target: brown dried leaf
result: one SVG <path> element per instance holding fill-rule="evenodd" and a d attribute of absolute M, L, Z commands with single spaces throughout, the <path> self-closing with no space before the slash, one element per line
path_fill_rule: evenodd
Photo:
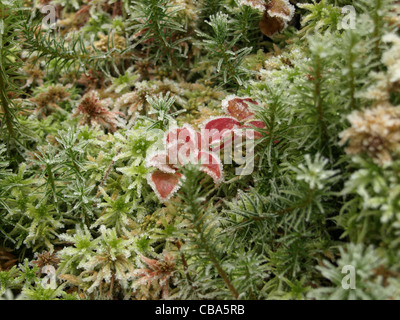
<path fill-rule="evenodd" d="M 266 10 L 259 24 L 260 29 L 263 34 L 269 37 L 271 37 L 277 33 L 283 31 L 284 27 L 285 29 L 285 24 L 282 19 L 275 17 L 271 17 L 268 13 Z"/>
<path fill-rule="evenodd" d="M 5 270 L 7 270 L 11 268 L 18 262 L 18 259 L 11 253 L 11 249 L 0 247 L 0 269 Z"/>
<path fill-rule="evenodd" d="M 73 284 L 74 285 L 79 285 L 80 283 L 80 282 L 79 278 L 73 275 L 65 274 L 63 274 L 59 276 L 60 279 L 65 280 Z"/>
<path fill-rule="evenodd" d="M 259 25 L 261 32 L 267 36 L 270 37 L 284 30 L 289 22 L 291 21 L 294 15 L 295 10 L 294 6 L 290 4 L 289 0 L 271 0 L 266 7 L 266 10 Z"/>

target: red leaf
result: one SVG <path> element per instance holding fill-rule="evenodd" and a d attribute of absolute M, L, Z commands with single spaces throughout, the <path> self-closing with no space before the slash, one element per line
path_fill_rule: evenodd
<path fill-rule="evenodd" d="M 240 122 L 237 120 L 231 117 L 220 117 L 216 118 L 212 118 L 208 120 L 203 124 L 203 128 L 207 130 L 218 130 L 220 133 L 224 130 L 231 130 L 240 127 Z"/>
<path fill-rule="evenodd" d="M 284 20 L 278 17 L 271 17 L 268 13 L 268 11 L 265 11 L 261 21 L 260 20 L 259 27 L 260 29 L 263 34 L 269 37 L 273 37 L 276 34 L 280 32 L 285 28 L 285 24 Z"/>
<path fill-rule="evenodd" d="M 183 166 L 191 161 L 193 163 L 197 156 L 198 151 L 197 142 L 189 141 L 185 143 L 180 143 L 176 142 L 174 143 L 170 143 L 167 147 L 168 154 L 169 158 L 169 164 L 172 166 Z"/>
<path fill-rule="evenodd" d="M 273 37 L 276 33 L 280 32 L 287 27 L 288 23 L 292 20 L 295 12 L 295 7 L 291 4 L 289 0 L 271 0 L 268 4 L 261 21 L 259 25 L 261 32 L 269 37 Z"/>
<path fill-rule="evenodd" d="M 251 111 L 250 106 L 251 104 L 255 105 L 259 104 L 255 101 L 249 98 L 241 98 L 233 96 L 229 96 L 224 100 L 222 102 L 222 106 L 229 115 L 240 121 L 245 121 L 253 118 L 255 114 Z"/>
<path fill-rule="evenodd" d="M 183 176 L 178 173 L 173 174 L 171 173 L 166 173 L 158 170 L 148 175 L 148 182 L 160 200 L 161 201 L 167 201 L 174 193 L 178 191 L 181 185 L 179 179 Z"/>
<path fill-rule="evenodd" d="M 241 127 L 241 125 L 239 121 L 231 117 L 219 117 L 217 118 L 212 118 L 206 121 L 203 125 L 202 135 L 204 140 L 206 141 L 208 136 L 209 141 L 209 145 L 215 152 L 224 146 L 224 142 L 230 142 L 232 138 L 233 129 L 237 129 Z M 201 148 L 204 150 L 206 148 Z"/>
<path fill-rule="evenodd" d="M 186 124 L 181 128 L 178 128 L 178 127 L 170 129 L 166 135 L 166 144 L 178 142 L 180 144 L 182 144 L 191 141 L 196 142 L 197 140 L 197 134 L 195 130 L 190 126 Z"/>
<path fill-rule="evenodd" d="M 201 165 L 201 170 L 203 171 L 213 178 L 214 182 L 217 183 L 221 182 L 223 177 L 222 172 L 223 174 L 223 169 L 221 161 L 218 156 L 210 152 L 204 151 L 200 151 L 198 155 L 198 159 Z"/>
<path fill-rule="evenodd" d="M 166 173 L 175 173 L 176 171 L 175 169 L 170 162 L 168 154 L 165 152 L 160 152 L 149 156 L 146 160 L 146 167 L 155 167 L 162 171 Z"/>
<path fill-rule="evenodd" d="M 199 133 L 194 130 L 191 126 L 186 124 L 181 128 L 174 128 L 170 130 L 167 134 L 165 139 L 167 147 L 169 159 L 169 163 L 175 165 L 184 165 L 193 158 L 195 158 L 197 154 L 199 147 L 200 142 L 199 139 Z"/>
<path fill-rule="evenodd" d="M 253 120 L 246 123 L 250 125 L 251 125 L 257 128 L 265 128 L 266 126 L 264 122 L 260 120 Z"/>

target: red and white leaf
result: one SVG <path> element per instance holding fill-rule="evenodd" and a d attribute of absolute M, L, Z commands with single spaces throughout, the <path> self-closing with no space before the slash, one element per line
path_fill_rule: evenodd
<path fill-rule="evenodd" d="M 162 171 L 166 173 L 174 173 L 177 171 L 176 170 L 170 163 L 168 154 L 165 152 L 160 152 L 155 154 L 149 155 L 146 160 L 145 166 L 149 168 L 150 167 L 155 167 Z"/>
<path fill-rule="evenodd" d="M 171 143 L 176 143 L 182 144 L 190 141 L 198 143 L 197 142 L 197 134 L 195 130 L 189 125 L 185 124 L 182 128 L 176 127 L 170 129 L 167 133 L 165 139 L 165 141 L 167 145 Z"/>
<path fill-rule="evenodd" d="M 181 187 L 180 178 L 184 178 L 181 174 L 177 173 L 168 173 L 158 170 L 149 174 L 147 178 L 149 184 L 153 190 L 156 194 L 160 201 L 164 202 L 170 199 L 174 193 L 176 193 L 179 189 Z"/>
<path fill-rule="evenodd" d="M 242 98 L 234 96 L 229 96 L 222 101 L 222 106 L 227 114 L 240 121 L 245 121 L 254 118 L 254 114 L 251 110 L 250 105 L 258 105 L 257 102 L 249 98 Z"/>
<path fill-rule="evenodd" d="M 211 152 L 205 151 L 200 151 L 198 155 L 198 159 L 201 166 L 201 170 L 208 174 L 208 175 L 212 177 L 215 183 L 219 183 L 222 181 L 223 177 L 223 167 L 220 159 L 218 156 Z"/>
<path fill-rule="evenodd" d="M 211 118 L 204 123 L 201 133 L 204 142 L 208 140 L 209 145 L 212 150 L 216 151 L 223 147 L 225 142 L 231 142 L 233 130 L 242 127 L 239 121 L 231 117 L 218 117 L 216 118 Z M 204 147 L 202 150 L 206 150 Z"/>
<path fill-rule="evenodd" d="M 191 141 L 185 143 L 172 143 L 167 146 L 167 148 L 169 159 L 169 163 L 173 166 L 177 167 L 186 165 L 188 163 L 194 163 L 197 157 L 198 151 L 197 145 Z"/>
<path fill-rule="evenodd" d="M 171 128 L 166 135 L 165 141 L 169 159 L 169 163 L 172 165 L 184 165 L 191 159 L 195 159 L 198 151 L 200 147 L 199 133 L 194 130 L 191 126 L 186 124 L 181 128 Z"/>
<path fill-rule="evenodd" d="M 216 130 L 220 132 L 224 130 L 231 130 L 240 127 L 240 122 L 236 119 L 232 117 L 212 117 L 204 122 L 203 125 L 203 129 L 208 130 Z"/>

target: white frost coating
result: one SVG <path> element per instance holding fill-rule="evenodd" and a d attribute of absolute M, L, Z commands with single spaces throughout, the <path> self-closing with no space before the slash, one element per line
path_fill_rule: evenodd
<path fill-rule="evenodd" d="M 167 159 L 168 155 L 166 152 L 154 152 L 149 154 L 145 161 L 145 166 L 146 168 L 155 167 L 157 168 L 163 172 L 168 173 L 175 173 L 176 171 L 175 169 L 171 168 L 171 166 L 167 163 Z M 155 159 L 159 157 L 161 157 L 161 159 Z M 164 160 L 166 161 L 161 161 Z"/>
<path fill-rule="evenodd" d="M 188 163 L 202 163 L 201 170 L 213 178 L 215 183 L 220 183 L 223 179 L 223 169 L 222 162 L 218 155 L 208 150 L 199 150 L 200 147 L 198 143 L 199 135 L 202 141 L 205 129 L 200 133 L 196 131 L 188 124 L 185 124 L 181 127 L 173 126 L 165 133 L 163 141 L 166 151 L 156 152 L 151 154 L 146 158 L 145 167 L 156 167 L 162 172 L 169 174 L 177 174 L 177 169 L 172 167 L 175 158 L 182 167 Z M 166 197 L 162 197 L 158 189 L 157 182 L 153 181 L 154 172 L 147 175 L 147 181 L 161 202 L 166 202 L 181 188 L 182 182 L 185 178 L 184 176 L 178 177 L 178 183 L 172 189 Z M 214 129 L 215 133 L 221 141 L 232 133 L 232 129 L 225 129 L 221 131 Z M 204 123 L 204 127 L 209 121 L 221 119 L 229 119 L 239 124 L 233 126 L 239 128 L 240 124 L 238 120 L 230 116 L 228 117 L 214 117 L 209 119 Z M 217 170 L 212 170 L 210 165 L 216 166 Z M 211 165 L 209 163 L 211 156 Z"/>
<path fill-rule="evenodd" d="M 187 129 L 187 130 L 190 134 L 190 141 L 196 142 L 197 140 L 197 136 L 196 132 L 191 125 L 187 124 L 184 124 L 182 128 L 183 129 Z M 182 137 L 182 135 L 184 134 L 180 133 L 177 140 L 178 142 L 182 142 L 186 143 L 186 135 Z"/>
<path fill-rule="evenodd" d="M 258 10 L 261 12 L 264 12 L 266 8 L 266 4 L 265 0 L 240 0 L 239 3 L 241 5 L 246 5 Z"/>
<path fill-rule="evenodd" d="M 387 67 L 387 71 L 390 82 L 394 83 L 400 81 L 400 37 L 393 33 L 389 33 L 383 37 L 383 41 L 387 43 L 393 43 L 392 48 L 385 52 L 382 57 L 382 61 Z"/>
<path fill-rule="evenodd" d="M 229 95 L 223 100 L 221 104 L 223 109 L 225 112 L 225 113 L 229 114 L 228 107 L 229 107 L 229 103 L 231 100 L 238 99 L 242 100 L 249 99 L 254 102 L 246 101 L 242 101 L 241 103 L 246 105 L 249 111 L 252 111 L 250 105 L 255 104 L 260 104 L 258 101 L 248 96 L 240 97 L 233 95 Z"/>
<path fill-rule="evenodd" d="M 271 10 L 268 11 L 268 13 L 271 17 L 275 17 L 280 18 L 283 20 L 284 20 L 285 24 L 293 19 L 295 12 L 295 8 L 294 6 L 290 4 L 288 0 L 280 0 L 278 1 L 282 1 L 287 7 L 289 11 L 289 15 L 286 15 L 282 13 L 276 12 L 271 12 Z"/>
<path fill-rule="evenodd" d="M 224 119 L 230 119 L 235 121 L 239 123 L 239 122 L 236 118 L 229 116 L 214 116 L 206 120 L 201 126 L 201 136 L 204 137 L 212 138 L 211 142 L 210 144 L 209 139 L 205 141 L 205 146 L 201 145 L 201 150 L 205 150 L 205 147 L 210 147 L 206 150 L 212 149 L 214 151 L 220 150 L 220 147 L 223 142 L 229 142 L 229 135 L 236 129 L 241 129 L 241 124 L 236 125 L 231 129 L 225 128 L 220 131 L 216 129 L 205 129 L 208 123 L 215 120 Z M 204 134 L 207 133 L 207 135 Z"/>

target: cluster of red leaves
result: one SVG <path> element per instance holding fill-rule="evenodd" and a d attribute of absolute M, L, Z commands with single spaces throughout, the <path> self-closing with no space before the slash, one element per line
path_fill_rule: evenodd
<path fill-rule="evenodd" d="M 181 128 L 174 128 L 168 131 L 165 137 L 164 143 L 166 146 L 166 151 L 157 152 L 146 159 L 146 167 L 155 167 L 159 169 L 148 175 L 148 181 L 160 200 L 165 201 L 169 199 L 180 187 L 180 179 L 186 178 L 179 172 L 179 168 L 184 166 L 189 163 L 200 163 L 202 170 L 211 176 L 217 184 L 222 178 L 222 165 L 219 157 L 210 151 L 201 150 L 199 142 L 202 138 L 199 132 L 196 132 L 190 125 L 185 125 Z"/>
<path fill-rule="evenodd" d="M 230 96 L 222 102 L 222 104 L 228 116 L 211 118 L 204 122 L 201 132 L 195 131 L 191 126 L 186 124 L 181 128 L 173 128 L 167 131 L 164 139 L 165 151 L 158 152 L 149 156 L 146 161 L 146 167 L 155 167 L 158 169 L 148 175 L 148 182 L 161 201 L 166 201 L 170 199 L 173 194 L 179 190 L 180 186 L 180 180 L 185 178 L 183 174 L 179 172 L 179 169 L 189 163 L 195 163 L 200 165 L 200 169 L 213 178 L 215 183 L 220 183 L 223 179 L 223 168 L 221 158 L 214 152 L 220 150 L 225 144 L 230 143 L 239 135 L 244 135 L 246 139 L 257 139 L 263 135 L 259 132 L 255 132 L 252 128 L 265 128 L 265 124 L 261 121 L 255 119 L 255 115 L 251 110 L 250 105 L 258 105 L 258 103 L 248 98 L 242 98 Z"/>

